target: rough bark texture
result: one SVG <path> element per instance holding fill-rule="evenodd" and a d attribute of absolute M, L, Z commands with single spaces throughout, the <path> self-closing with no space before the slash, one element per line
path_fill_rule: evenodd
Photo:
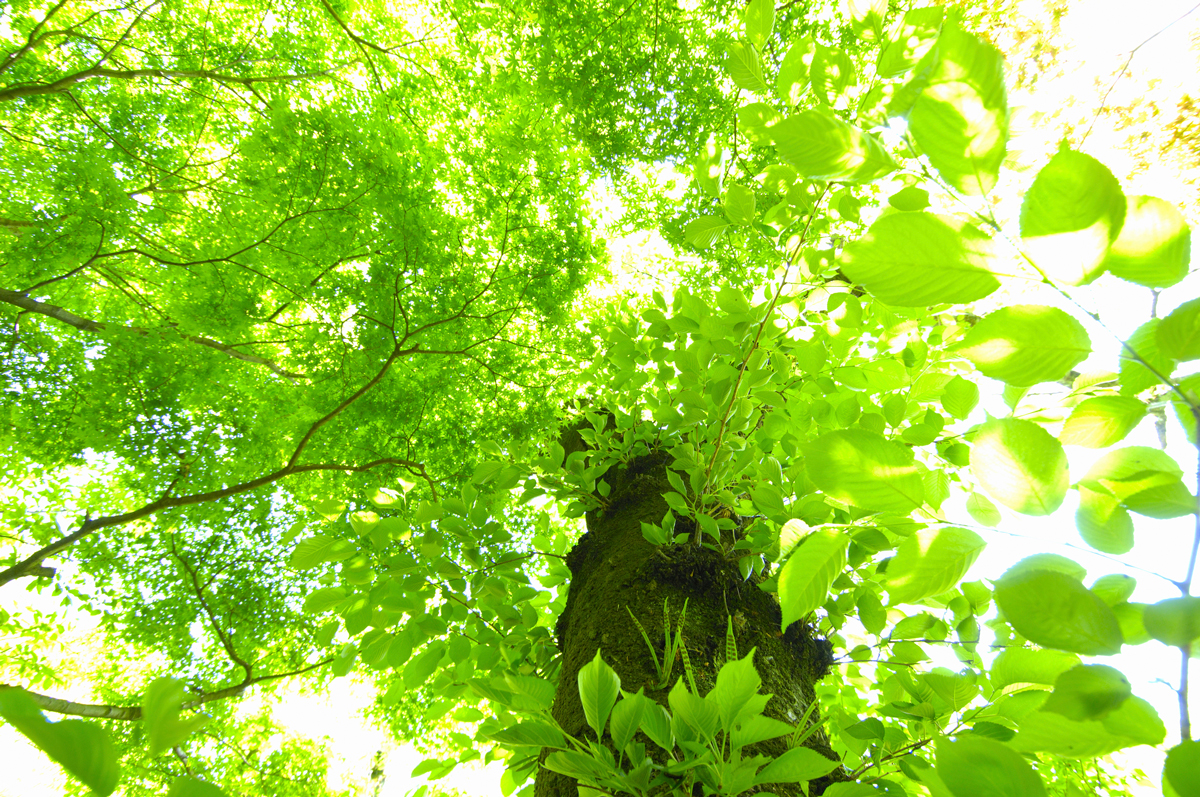
<path fill-rule="evenodd" d="M 802 622 L 793 624 L 785 635 L 780 633 L 781 613 L 776 599 L 739 575 L 735 562 L 717 552 L 688 544 L 657 549 L 642 537 L 640 522 L 659 523 L 668 509 L 661 495 L 670 489 L 665 477 L 666 455 L 651 454 L 634 461 L 627 469 L 611 471 L 606 478 L 612 488 L 610 506 L 587 514 L 587 531 L 567 557 L 572 576 L 567 604 L 556 629 L 564 664 L 553 708 L 553 716 L 567 732 L 578 737 L 595 737 L 586 723 L 577 688 L 577 673 L 601 649 L 603 659 L 619 674 L 623 690 L 634 691 L 643 686 L 647 695 L 666 707 L 668 690 L 656 690 L 656 676 L 649 650 L 629 612 L 634 614 L 648 633 L 662 660 L 664 599 L 676 624 L 686 597 L 688 602 L 684 638 L 701 695 L 711 689 L 723 660 L 728 616 L 733 616 L 739 657 L 756 647 L 755 664 L 763 680 L 762 691 L 773 695 L 765 714 L 792 723 L 798 722 L 814 697 L 814 683 L 824 675 L 830 661 L 829 642 L 815 638 Z M 541 769 L 536 782 L 536 797 L 577 797 L 575 780 Z M 748 751 L 777 756 L 786 750 L 786 740 L 776 739 Z M 836 761 L 823 734 L 816 734 L 806 744 Z M 781 795 L 801 794 L 800 787 L 772 786 L 770 790 Z M 684 674 L 682 660 L 674 663 L 671 683 Z M 810 793 L 820 795 L 826 784 L 814 781 Z M 646 739 L 648 752 L 656 747 Z"/>

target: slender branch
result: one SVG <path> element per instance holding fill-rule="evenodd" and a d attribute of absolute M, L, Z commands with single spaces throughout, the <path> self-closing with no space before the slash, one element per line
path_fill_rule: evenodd
<path fill-rule="evenodd" d="M 122 706 L 79 703 L 24 690 L 42 710 L 63 715 L 124 721 L 140 721 L 143 717 L 142 706 Z M 182 710 L 193 709 L 208 703 L 240 695 L 251 686 L 264 682 L 303 674 L 331 663 L 334 659 L 330 657 L 296 670 L 280 673 L 274 673 L 247 679 L 236 685 L 204 694 L 182 704 Z M 8 684 L 0 684 L 0 689 L 21 687 Z"/>
<path fill-rule="evenodd" d="M 36 313 L 56 320 L 81 330 L 91 332 L 103 332 L 111 330 L 121 330 L 148 337 L 152 330 L 139 327 L 125 326 L 96 321 L 80 317 L 61 307 L 36 300 L 23 293 L 0 288 L 0 301 L 19 307 L 26 311 Z M 253 364 L 262 365 L 278 375 L 291 380 L 308 379 L 308 375 L 284 370 L 271 360 L 238 351 L 233 346 L 206 337 L 179 333 L 181 337 L 186 340 L 221 352 L 232 358 Z"/>
<path fill-rule="evenodd" d="M 243 77 L 207 70 L 140 69 L 117 70 L 100 67 L 94 67 L 67 75 L 50 83 L 17 85 L 0 90 L 0 103 L 32 96 L 61 93 L 82 82 L 99 77 L 122 80 L 132 80 L 145 77 L 166 79 L 207 80 L 221 83 L 242 85 L 249 88 L 258 83 L 278 83 L 295 82 L 330 76 L 346 65 L 344 64 L 329 69 L 310 73 L 267 75 Z"/>
<path fill-rule="evenodd" d="M 219 490 L 176 497 L 166 495 L 135 510 L 117 515 L 84 519 L 77 530 L 43 547 L 20 562 L 0 572 L 0 586 L 29 575 L 31 571 L 40 567 L 45 559 L 64 550 L 101 529 L 126 525 L 164 510 L 199 504 L 249 492 L 296 474 L 321 471 L 363 472 L 382 465 L 401 465 L 426 477 L 423 465 L 406 459 L 389 458 L 377 460 L 360 466 L 334 463 L 323 463 L 304 465 L 289 465 L 257 478 Z"/>

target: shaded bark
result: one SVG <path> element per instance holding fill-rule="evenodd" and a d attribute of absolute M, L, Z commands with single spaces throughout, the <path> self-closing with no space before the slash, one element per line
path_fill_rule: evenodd
<path fill-rule="evenodd" d="M 699 691 L 704 695 L 712 688 L 723 660 L 728 617 L 733 617 L 739 657 L 755 648 L 755 664 L 763 680 L 762 691 L 773 695 L 765 714 L 792 724 L 799 722 L 814 697 L 814 684 L 826 673 L 830 658 L 829 642 L 815 638 L 802 622 L 793 624 L 785 635 L 780 633 L 781 613 L 776 599 L 739 575 L 736 562 L 715 551 L 689 544 L 657 548 L 643 538 L 640 523 L 660 523 L 668 507 L 661 495 L 670 489 L 665 477 L 666 455 L 653 453 L 605 476 L 612 488 L 608 508 L 587 513 L 587 531 L 566 559 L 572 573 L 568 602 L 556 629 L 564 660 L 552 714 L 565 731 L 577 737 L 591 737 L 578 695 L 577 674 L 599 649 L 604 660 L 619 674 L 624 691 L 643 689 L 648 696 L 666 707 L 669 688 L 659 690 L 651 654 L 630 612 L 639 619 L 662 658 L 664 599 L 676 626 L 686 598 L 687 610 L 683 636 Z M 537 775 L 536 797 L 576 797 L 576 781 L 542 768 Z M 787 750 L 786 739 L 777 739 L 749 749 L 747 753 L 780 754 Z M 836 758 L 823 733 L 817 733 L 805 743 L 828 757 Z M 780 795 L 800 794 L 799 786 L 771 786 Z M 674 663 L 670 685 L 685 674 L 682 660 Z M 811 793 L 821 794 L 824 784 L 814 781 Z M 656 747 L 646 739 L 648 753 Z"/>

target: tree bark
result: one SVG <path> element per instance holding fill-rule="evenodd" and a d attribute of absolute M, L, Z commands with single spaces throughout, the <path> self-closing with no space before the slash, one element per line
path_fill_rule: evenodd
<path fill-rule="evenodd" d="M 651 654 L 630 612 L 641 622 L 662 660 L 664 599 L 676 626 L 686 598 L 687 608 L 683 637 L 699 692 L 707 695 L 723 662 L 728 618 L 733 617 L 739 657 L 755 648 L 754 662 L 763 681 L 762 691 L 773 695 L 764 713 L 795 725 L 815 698 L 814 685 L 828 670 L 831 647 L 798 621 L 781 635 L 781 612 L 775 597 L 759 589 L 755 579 L 743 580 L 734 561 L 716 551 L 687 544 L 658 548 L 643 538 L 640 523 L 660 523 L 668 508 L 661 495 L 670 489 L 665 477 L 667 455 L 653 452 L 605 476 L 612 488 L 608 508 L 587 513 L 587 531 L 566 559 L 572 575 L 567 603 L 556 629 L 564 661 L 552 713 L 564 730 L 576 737 L 595 737 L 586 723 L 577 688 L 577 673 L 600 650 L 603 659 L 619 674 L 623 690 L 634 692 L 643 687 L 646 695 L 666 707 L 669 689 L 684 672 L 682 660 L 674 663 L 669 687 L 658 690 Z M 542 768 L 536 779 L 536 797 L 577 797 L 576 781 Z M 777 756 L 787 750 L 786 739 L 775 739 L 747 751 Z M 836 760 L 825 735 L 819 731 L 805 744 Z M 792 787 L 772 785 L 771 790 L 780 795 L 801 794 L 798 784 Z M 810 793 L 820 795 L 826 783 L 813 781 Z M 649 752 L 656 747 L 639 733 Z"/>

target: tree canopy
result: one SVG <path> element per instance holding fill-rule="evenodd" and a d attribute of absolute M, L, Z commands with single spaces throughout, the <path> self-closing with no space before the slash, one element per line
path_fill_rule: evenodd
<path fill-rule="evenodd" d="M 242 698 L 297 679 L 315 691 L 350 676 L 376 690 L 371 719 L 430 754 L 416 770 L 437 779 L 471 760 L 505 761 L 504 795 L 813 794 L 1031 797 L 1123 788 L 1102 757 L 1139 744 L 1164 748 L 1166 793 L 1200 795 L 1188 676 L 1200 643 L 1197 427 L 1200 422 L 1200 301 L 1169 289 L 1190 284 L 1190 225 L 1171 202 L 1134 194 L 1075 137 L 1036 164 L 1013 157 L 1004 56 L 985 38 L 993 8 L 868 2 L 499 5 L 159 0 L 110 5 L 17 1 L 0 14 L 0 170 L 12 188 L 0 201 L 1 314 L 6 337 L 0 431 L 0 589 L 30 596 L 1 614 L 0 716 L 94 794 L 331 794 L 320 745 L 281 737 L 269 710 L 244 712 Z M 1089 576 L 1079 557 L 1037 550 L 1002 574 L 975 575 L 999 524 L 1072 512 L 1080 546 L 1106 556 L 1112 571 Z M 674 251 L 665 291 L 623 291 L 603 237 L 615 229 L 657 231 Z M 1112 657 L 1135 644 L 1170 648 L 1178 716 L 1161 718 Z M 1142 602 L 1122 557 L 1166 525 L 1187 523 L 1160 573 L 1176 595 Z M 1093 290 L 1146 291 L 1150 313 L 1124 341 L 1088 305 Z M 96 616 L 98 653 L 80 673 L 55 662 L 51 647 L 74 612 Z M 1158 447 L 1125 442 L 1146 419 L 1160 430 Z M 91 703 L 56 696 L 79 679 L 95 686 Z M 1111 351 L 1116 371 L 1087 370 L 1090 355 Z"/>

